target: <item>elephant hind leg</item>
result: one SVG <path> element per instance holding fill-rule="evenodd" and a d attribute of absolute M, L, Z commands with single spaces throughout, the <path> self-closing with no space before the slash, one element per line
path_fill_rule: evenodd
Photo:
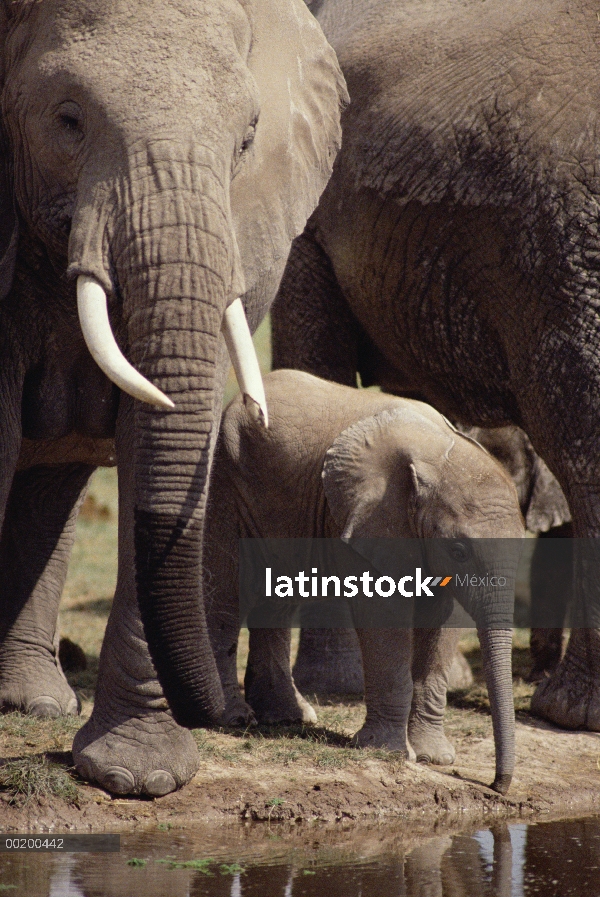
<path fill-rule="evenodd" d="M 273 369 L 289 368 L 302 370 L 325 379 L 356 387 L 361 335 L 361 328 L 351 312 L 339 286 L 329 258 L 308 228 L 294 241 L 271 314 L 272 332 Z"/>
<path fill-rule="evenodd" d="M 358 695 L 364 693 L 364 683 L 361 652 L 354 628 L 326 629 L 303 628 L 301 631 L 298 652 L 293 670 L 294 681 L 303 693 L 331 694 L 342 695 L 349 694 Z"/>
<path fill-rule="evenodd" d="M 555 670 L 564 654 L 563 631 L 567 609 L 571 602 L 573 579 L 572 524 L 568 523 L 538 535 L 531 565 L 531 611 L 532 625 L 530 643 L 532 659 L 532 668 L 527 678 L 531 682 L 540 682 Z"/>
<path fill-rule="evenodd" d="M 13 709 L 43 717 L 53 717 L 79 713 L 79 703 L 62 670 L 58 655 L 58 610 L 75 534 L 75 522 L 93 467 L 79 464 L 39 466 L 15 474 L 7 506 L 0 544 L 0 708 L 6 712 Z"/>
<path fill-rule="evenodd" d="M 253 709 L 259 722 L 263 724 L 286 724 L 295 723 L 314 724 L 317 720 L 316 714 L 313 708 L 297 689 L 292 678 L 290 662 L 291 635 L 289 629 L 266 629 L 256 628 L 250 630 L 249 655 L 245 678 L 245 689 L 246 699 Z"/>

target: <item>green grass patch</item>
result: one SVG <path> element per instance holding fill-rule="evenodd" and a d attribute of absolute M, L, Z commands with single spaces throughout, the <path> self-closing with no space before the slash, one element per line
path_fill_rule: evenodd
<path fill-rule="evenodd" d="M 11 803 L 22 806 L 32 800 L 39 802 L 42 798 L 47 799 L 53 797 L 59 798 L 70 804 L 76 805 L 78 800 L 78 791 L 76 783 L 63 766 L 50 761 L 44 756 L 31 755 L 26 757 L 5 762 L 0 768 L 0 788 L 11 795 Z"/>

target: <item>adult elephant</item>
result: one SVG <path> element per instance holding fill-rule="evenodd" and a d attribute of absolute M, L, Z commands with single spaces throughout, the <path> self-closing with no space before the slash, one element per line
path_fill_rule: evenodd
<path fill-rule="evenodd" d="M 598 127 L 600 54 L 597 9 L 589 0 L 431 2 L 368 0 L 350 11 L 344 0 L 322 0 L 312 4 L 345 72 L 352 102 L 343 119 L 344 145 L 318 209 L 294 245 L 282 283 L 274 319 L 274 365 L 299 368 L 348 384 L 374 384 L 427 400 L 447 416 L 466 425 L 497 427 L 511 423 L 520 425 L 559 482 L 568 501 L 576 537 L 600 535 L 600 459 L 597 442 L 600 422 L 599 235 Z M 562 663 L 538 688 L 533 703 L 536 712 L 562 725 L 600 730 L 600 580 L 588 558 L 577 560 L 575 583 L 579 617 L 588 627 L 575 630 Z"/>
<path fill-rule="evenodd" d="M 3 523 L 0 557 L 0 706 L 48 716 L 76 711 L 76 702 L 56 659 L 56 615 L 73 536 L 74 516 L 95 464 L 110 462 L 114 437 L 119 475 L 119 564 L 117 589 L 102 653 L 94 714 L 75 738 L 74 757 L 78 772 L 117 793 L 164 794 L 188 780 L 199 764 L 190 728 L 204 724 L 222 713 L 223 695 L 206 630 L 200 582 L 202 533 L 208 479 L 228 362 L 221 331 L 224 320 L 232 350 L 245 338 L 236 297 L 241 297 L 253 330 L 275 295 L 292 239 L 301 232 L 328 178 L 340 138 L 339 107 L 347 94 L 334 54 L 302 0 L 146 0 L 108 4 L 101 0 L 4 0 L 0 4 L 3 132 L 0 201 L 0 519 Z M 256 384 L 248 384 L 243 357 L 236 362 L 247 392 L 260 401 Z M 248 408 L 259 421 L 262 411 L 250 400 Z"/>

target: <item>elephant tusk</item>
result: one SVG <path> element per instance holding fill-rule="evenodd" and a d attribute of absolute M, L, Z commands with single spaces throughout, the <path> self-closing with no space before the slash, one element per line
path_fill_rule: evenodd
<path fill-rule="evenodd" d="M 92 276 L 80 275 L 77 280 L 77 300 L 79 319 L 85 342 L 93 358 L 107 377 L 125 392 L 138 399 L 164 409 L 174 408 L 174 403 L 144 377 L 126 360 L 116 342 L 109 322 L 106 293 L 101 285 Z"/>
<path fill-rule="evenodd" d="M 241 299 L 237 298 L 225 311 L 222 327 L 223 333 L 227 347 L 244 400 L 245 405 L 254 421 L 268 428 L 268 414 L 264 389 L 261 372 Z"/>

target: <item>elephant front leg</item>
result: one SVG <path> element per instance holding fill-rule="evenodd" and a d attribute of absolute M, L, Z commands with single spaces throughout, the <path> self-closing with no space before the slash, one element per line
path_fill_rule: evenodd
<path fill-rule="evenodd" d="M 64 676 L 58 657 L 58 632 L 57 621 L 60 599 L 66 578 L 69 558 L 75 535 L 75 522 L 93 466 L 73 464 L 54 466 L 38 466 L 15 474 L 6 510 L 0 545 L 0 708 L 6 711 L 15 709 L 41 717 L 55 717 L 79 713 L 79 701 Z"/>
<path fill-rule="evenodd" d="M 132 432 L 131 420 L 122 407 L 132 405 L 128 398 L 122 396 L 117 438 L 117 456 L 119 460 L 119 557 L 117 586 L 101 652 L 98 679 L 93 711 L 89 720 L 76 734 L 73 745 L 74 763 L 80 775 L 114 793 L 160 796 L 175 790 L 190 780 L 199 767 L 199 755 L 192 733 L 175 722 L 162 691 L 149 653 L 138 606 L 135 582 L 132 467 L 128 460 L 134 455 L 128 441 Z"/>
<path fill-rule="evenodd" d="M 413 633 L 413 659 L 412 663 L 413 695 L 408 730 L 409 741 L 415 752 L 417 761 L 441 765 L 453 764 L 456 752 L 444 733 L 443 722 L 449 676 L 460 636 L 460 629 L 424 629 L 416 628 Z"/>
<path fill-rule="evenodd" d="M 362 728 L 354 735 L 353 742 L 357 747 L 383 747 L 400 752 L 407 757 L 412 757 L 407 737 L 407 726 L 411 707 L 412 689 L 411 664 L 411 631 L 406 629 L 357 629 L 363 662 L 365 688 L 366 718 Z"/>

